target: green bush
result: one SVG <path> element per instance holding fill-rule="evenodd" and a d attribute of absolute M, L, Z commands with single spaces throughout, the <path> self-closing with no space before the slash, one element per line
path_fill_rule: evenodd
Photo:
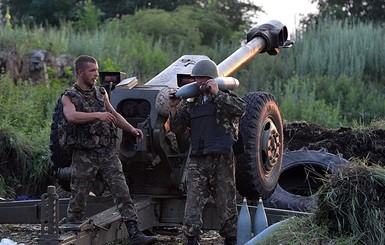
<path fill-rule="evenodd" d="M 383 88 L 377 84 L 366 83 L 364 82 L 342 74 L 339 78 L 325 77 L 317 77 L 313 79 L 316 87 L 318 99 L 322 98 L 331 104 L 340 106 L 340 112 L 342 116 L 346 118 L 348 122 L 361 118 L 366 125 L 377 116 L 385 114 L 385 104 L 383 103 L 385 96 L 383 92 Z"/>
<path fill-rule="evenodd" d="M 20 191 L 24 191 L 35 194 L 45 190 L 47 181 L 49 181 L 47 173 L 50 162 L 49 141 L 50 127 L 53 110 L 60 95 L 63 92 L 66 85 L 59 83 L 32 85 L 27 83 L 16 85 L 7 77 L 1 77 L 0 81 L 2 85 L 0 92 L 0 157 L 2 160 L 2 167 L 7 169 L 8 178 L 2 177 L 0 182 L 4 182 L 8 187 L 4 186 L 0 187 L 0 193 L 7 191 L 8 195 L 20 195 L 28 193 L 20 193 Z"/>
<path fill-rule="evenodd" d="M 284 91 L 282 91 L 282 95 L 278 99 L 281 112 L 284 119 L 290 121 L 302 120 L 315 123 L 331 128 L 336 128 L 346 123 L 341 116 L 339 105 L 335 105 L 328 103 L 323 99 L 316 96 L 317 92 L 315 84 L 306 80 L 300 80 L 295 78 L 284 85 Z"/>

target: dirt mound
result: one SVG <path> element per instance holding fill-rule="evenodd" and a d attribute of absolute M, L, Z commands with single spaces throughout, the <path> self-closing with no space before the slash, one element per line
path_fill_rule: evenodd
<path fill-rule="evenodd" d="M 345 159 L 350 159 L 355 158 L 362 159 L 366 159 L 369 164 L 377 164 L 385 167 L 385 130 L 377 129 L 370 129 L 354 130 L 351 128 L 342 127 L 338 129 L 326 129 L 314 124 L 303 122 L 293 122 L 295 123 L 284 124 L 284 136 L 285 148 L 292 150 L 297 150 L 303 147 L 306 147 L 311 150 L 318 150 L 324 148 L 329 152 L 335 154 L 341 153 Z"/>

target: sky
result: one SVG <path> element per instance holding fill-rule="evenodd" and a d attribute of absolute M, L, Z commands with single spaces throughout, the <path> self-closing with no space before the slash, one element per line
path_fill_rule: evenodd
<path fill-rule="evenodd" d="M 257 20 L 258 24 L 264 24 L 262 23 L 273 19 L 279 21 L 287 27 L 289 35 L 294 32 L 296 27 L 298 27 L 300 19 L 305 16 L 309 13 L 313 13 L 317 12 L 316 4 L 311 4 L 310 0 L 252 0 L 257 6 L 261 6 L 266 13 L 266 14 L 260 13 Z"/>

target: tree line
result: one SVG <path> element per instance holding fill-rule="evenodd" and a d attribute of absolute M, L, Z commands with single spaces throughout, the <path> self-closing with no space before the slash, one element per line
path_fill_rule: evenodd
<path fill-rule="evenodd" d="M 181 6 L 192 6 L 197 9 L 201 9 L 222 14 L 232 23 L 231 30 L 238 30 L 245 22 L 249 24 L 251 16 L 262 10 L 260 6 L 253 4 L 251 0 L 242 1 L 240 0 L 219 0 L 215 1 L 205 0 L 114 0 L 107 1 L 103 0 L 38 0 L 5 0 L 3 5 L 8 6 L 13 17 L 16 23 L 47 25 L 60 26 L 61 21 L 76 21 L 81 18 L 82 12 L 86 8 L 91 6 L 102 22 L 112 18 L 120 18 L 126 15 L 132 15 L 141 10 L 150 9 L 161 9 L 169 12 L 174 11 Z"/>
<path fill-rule="evenodd" d="M 61 21 L 77 21 L 81 18 L 84 11 L 91 7 L 97 17 L 101 22 L 113 18 L 119 18 L 125 15 L 132 15 L 141 10 L 150 9 L 161 9 L 169 12 L 174 11 L 181 6 L 192 6 L 196 9 L 202 9 L 206 11 L 219 13 L 225 16 L 227 20 L 231 23 L 231 29 L 236 32 L 246 24 L 251 24 L 252 17 L 258 16 L 258 13 L 263 12 L 263 6 L 256 5 L 255 1 L 249 0 L 127 0 L 109 0 L 111 1 L 100 0 L 0 0 L 0 6 L 3 18 L 6 14 L 6 8 L 11 12 L 14 24 L 38 24 L 60 26 Z M 331 17 L 337 19 L 348 19 L 356 21 L 373 21 L 382 24 L 385 19 L 385 5 L 383 0 L 367 0 L 363 1 L 355 0 L 308 0 L 317 5 L 318 13 L 305 16 L 302 20 L 303 27 L 316 23 L 326 17 Z"/>

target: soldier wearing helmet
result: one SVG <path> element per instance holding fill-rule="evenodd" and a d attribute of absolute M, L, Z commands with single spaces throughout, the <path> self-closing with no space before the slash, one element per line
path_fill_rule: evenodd
<path fill-rule="evenodd" d="M 236 245 L 236 237 L 237 218 L 235 174 L 235 159 L 232 148 L 233 143 L 238 139 L 239 118 L 245 113 L 245 102 L 230 92 L 220 91 L 215 80 L 219 75 L 217 65 L 211 60 L 200 60 L 193 68 L 191 74 L 199 87 L 200 93 L 195 99 L 183 100 L 170 96 L 169 103 L 170 115 L 169 117 L 171 128 L 175 133 L 183 132 L 190 130 L 191 151 L 187 163 L 187 196 L 183 228 L 184 233 L 188 240 L 187 245 L 199 245 L 202 223 L 202 212 L 210 196 L 214 198 L 220 218 L 221 227 L 219 233 L 225 240 L 225 245 Z"/>
<path fill-rule="evenodd" d="M 202 60 L 198 62 L 197 62 L 193 68 L 191 74 L 191 76 L 196 77 L 209 77 L 213 79 L 219 76 L 219 72 L 216 64 L 211 60 Z"/>

